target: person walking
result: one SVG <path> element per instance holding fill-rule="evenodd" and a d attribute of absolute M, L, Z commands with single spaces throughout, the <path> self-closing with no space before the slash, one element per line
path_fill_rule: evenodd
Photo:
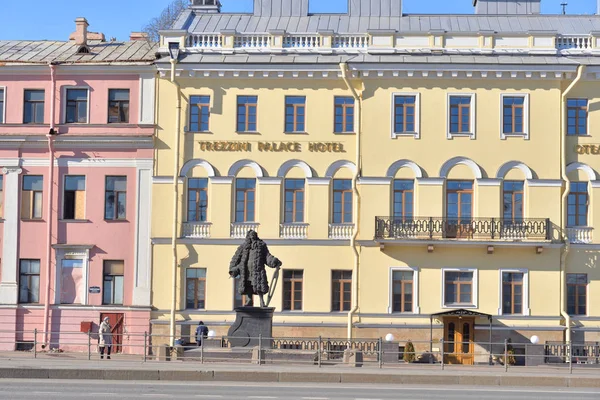
<path fill-rule="evenodd" d="M 112 335 L 111 328 L 108 317 L 105 317 L 99 328 L 98 335 L 99 335 L 99 339 L 100 359 L 104 359 L 105 348 L 107 352 L 107 359 L 111 359 L 110 358 L 112 343 Z"/>
<path fill-rule="evenodd" d="M 209 330 L 208 330 L 207 326 L 204 325 L 203 321 L 200 321 L 196 329 L 195 335 L 196 337 L 197 346 L 202 346 L 202 343 L 203 339 L 207 338 Z"/>

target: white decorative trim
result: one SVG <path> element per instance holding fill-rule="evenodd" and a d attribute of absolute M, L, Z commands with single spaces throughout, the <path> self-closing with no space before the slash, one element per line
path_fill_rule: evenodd
<path fill-rule="evenodd" d="M 444 184 L 445 180 L 444 178 L 418 178 L 417 181 L 419 185 L 426 186 L 441 186 Z"/>
<path fill-rule="evenodd" d="M 257 180 L 258 184 L 263 185 L 281 185 L 282 181 L 282 178 L 278 177 L 263 177 L 261 178 L 257 178 Z"/>
<path fill-rule="evenodd" d="M 325 172 L 325 177 L 329 178 L 333 178 L 333 177 L 338 170 L 342 168 L 348 168 L 354 173 L 352 174 L 356 174 L 357 170 L 355 164 L 349 161 L 345 160 L 340 160 L 333 162 L 327 169 L 326 174 Z"/>
<path fill-rule="evenodd" d="M 501 185 L 502 181 L 501 179 L 477 179 L 476 182 L 478 186 L 497 187 L 499 187 Z"/>
<path fill-rule="evenodd" d="M 508 268 L 506 269 L 499 269 L 499 302 L 498 315 L 500 316 L 504 315 L 502 310 L 503 306 L 502 298 L 503 296 L 503 273 L 523 273 L 522 294 L 522 306 L 523 314 L 508 314 L 506 315 L 530 316 L 529 299 L 529 280 L 528 269 L 520 269 Z"/>
<path fill-rule="evenodd" d="M 136 209 L 135 240 L 134 267 L 134 280 L 132 298 L 132 305 L 137 306 L 151 306 L 151 265 L 152 267 L 151 256 L 150 236 L 151 232 L 151 214 L 152 188 L 151 181 L 152 169 L 147 169 L 137 168 Z"/>
<path fill-rule="evenodd" d="M 478 270 L 475 268 L 442 268 L 442 275 L 441 273 L 442 281 L 442 288 L 441 307 L 444 309 L 462 308 L 467 309 L 478 309 Z M 453 304 L 445 305 L 445 272 L 473 272 L 472 289 L 472 304 Z"/>
<path fill-rule="evenodd" d="M 7 123 L 6 118 L 6 107 L 7 91 L 7 87 L 5 86 L 0 86 L 0 90 L 3 90 L 2 103 L 3 106 L 1 110 L 0 108 L 0 116 L 1 114 L 3 118 L 2 119 L 3 122 L 0 123 L 0 125 L 3 125 Z"/>
<path fill-rule="evenodd" d="M 408 271 L 413 272 L 413 309 L 412 314 L 420 314 L 419 297 L 419 268 L 415 267 L 405 266 L 403 267 L 391 267 L 389 271 L 389 283 L 388 288 L 389 292 L 388 297 L 388 314 L 391 314 L 401 316 L 408 314 L 404 312 L 393 312 L 393 271 Z"/>
<path fill-rule="evenodd" d="M 326 178 L 318 178 L 314 177 L 316 178 L 308 178 L 306 179 L 306 183 L 309 185 L 313 185 L 317 186 L 318 185 L 327 186 L 330 184 L 331 180 L 332 179 L 328 177 Z"/>
<path fill-rule="evenodd" d="M 181 178 L 187 176 L 188 172 L 197 166 L 204 168 L 209 178 L 210 177 L 215 177 L 216 175 L 214 168 L 208 161 L 201 159 L 193 159 L 186 162 L 181 169 L 180 174 Z"/>
<path fill-rule="evenodd" d="M 476 179 L 482 179 L 483 175 L 481 168 L 472 160 L 466 157 L 460 156 L 451 159 L 445 162 L 442 166 L 440 170 L 439 176 L 443 178 L 447 178 L 450 171 L 454 166 L 459 165 L 465 165 L 471 169 Z"/>
<path fill-rule="evenodd" d="M 521 137 L 527 140 L 529 139 L 529 93 L 501 93 L 500 104 L 500 136 L 501 140 L 506 140 L 507 137 Z M 520 97 L 524 98 L 523 111 L 523 133 L 504 133 L 504 97 Z"/>
<path fill-rule="evenodd" d="M 2 171 L 5 176 L 3 181 L 4 201 L 3 207 L 4 215 L 2 243 L 2 261 L 0 267 L 2 270 L 0 286 L 0 304 L 18 304 L 18 258 L 19 260 L 18 249 L 20 221 L 19 196 L 19 177 L 22 172 L 21 168 L 14 166 L 5 166 Z"/>
<path fill-rule="evenodd" d="M 600 180 L 594 180 L 596 181 L 591 181 L 590 183 L 592 188 L 600 188 Z"/>
<path fill-rule="evenodd" d="M 451 139 L 455 137 L 470 137 L 473 141 L 476 137 L 476 93 L 447 93 L 447 100 L 446 125 L 447 139 Z M 471 97 L 470 106 L 470 132 L 460 133 L 452 133 L 450 125 L 451 120 L 450 117 L 450 101 L 451 97 Z"/>
<path fill-rule="evenodd" d="M 400 168 L 406 167 L 410 168 L 413 172 L 416 179 L 423 178 L 422 169 L 414 162 L 409 160 L 403 159 L 404 160 L 399 160 L 395 162 L 389 167 L 387 171 L 386 176 L 390 178 L 394 178 Z"/>
<path fill-rule="evenodd" d="M 153 159 L 123 159 L 101 158 L 79 158 L 62 157 L 55 159 L 54 166 L 57 167 L 93 167 L 116 168 L 136 168 L 151 169 L 153 166 Z M 23 167 L 48 167 L 49 163 L 48 158 L 27 158 L 23 159 L 15 158 L 0 158 L 0 165 L 15 165 L 15 163 Z"/>
<path fill-rule="evenodd" d="M 503 164 L 499 169 L 496 175 L 496 179 L 504 179 L 508 172 L 513 169 L 516 168 L 520 170 L 524 173 L 526 180 L 533 180 L 533 173 L 531 169 L 525 164 L 519 161 L 510 161 Z"/>
<path fill-rule="evenodd" d="M 568 173 L 572 172 L 576 170 L 581 170 L 585 172 L 588 176 L 588 180 L 591 181 L 595 181 L 598 179 L 596 173 L 591 167 L 586 164 L 579 162 L 573 162 L 569 164 L 568 164 L 566 168 L 566 172 Z"/>
<path fill-rule="evenodd" d="M 156 89 L 155 78 L 155 73 L 141 73 L 139 76 L 139 124 L 154 124 L 155 118 L 155 93 Z"/>
<path fill-rule="evenodd" d="M 218 177 L 214 176 L 216 177 L 211 177 L 209 180 L 211 184 L 233 184 L 233 177 Z"/>
<path fill-rule="evenodd" d="M 390 185 L 392 181 L 392 178 L 366 177 L 362 177 L 358 179 L 357 184 L 362 185 Z"/>
<path fill-rule="evenodd" d="M 256 162 L 251 160 L 243 159 L 244 160 L 239 160 L 233 164 L 230 168 L 228 172 L 228 177 L 235 177 L 240 170 L 245 167 L 249 167 L 253 169 L 257 178 L 264 177 L 264 173 L 262 167 Z"/>
<path fill-rule="evenodd" d="M 563 186 L 563 182 L 562 180 L 542 179 L 529 179 L 527 180 L 526 181 L 528 186 L 531 187 L 561 187 Z"/>
<path fill-rule="evenodd" d="M 64 245 L 59 247 L 53 246 L 55 250 L 55 260 L 56 266 L 55 271 L 54 304 L 59 305 L 61 304 L 62 285 L 62 261 L 66 259 L 76 259 L 82 261 L 82 282 L 81 305 L 88 305 L 89 299 L 89 272 L 90 264 L 89 255 L 90 249 L 94 246 L 88 245 L 81 246 L 75 245 L 72 246 Z M 79 304 L 77 303 L 64 303 L 67 305 Z"/>
<path fill-rule="evenodd" d="M 88 125 L 92 122 L 90 121 L 91 111 L 91 94 L 92 88 L 89 86 L 71 86 L 67 85 L 61 87 L 61 96 L 60 101 L 61 105 L 60 124 L 70 125 Z M 87 107 L 86 123 L 67 123 L 66 120 L 67 96 L 67 91 L 72 89 L 78 90 L 79 89 L 83 90 L 83 89 L 87 90 Z M 52 115 L 51 118 L 55 118 Z"/>
<path fill-rule="evenodd" d="M 392 92 L 391 113 L 391 138 L 404 137 L 413 137 L 416 139 L 420 139 L 420 92 Z M 415 107 L 414 122 L 415 132 L 395 132 L 395 98 L 399 96 L 410 96 L 415 97 Z"/>
<path fill-rule="evenodd" d="M 284 178 L 289 171 L 291 169 L 295 167 L 301 168 L 304 172 L 306 178 L 313 178 L 313 172 L 310 166 L 305 162 L 297 159 L 293 159 L 287 161 L 282 164 L 278 170 L 277 175 L 279 177 Z"/>

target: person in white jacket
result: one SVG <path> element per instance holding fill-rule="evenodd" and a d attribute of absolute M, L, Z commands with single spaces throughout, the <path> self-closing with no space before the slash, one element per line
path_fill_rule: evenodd
<path fill-rule="evenodd" d="M 98 333 L 99 337 L 100 358 L 103 359 L 105 350 L 106 348 L 107 354 L 107 359 L 111 359 L 110 358 L 112 343 L 112 336 L 111 327 L 109 323 L 109 318 L 105 317 L 103 321 L 100 325 Z"/>

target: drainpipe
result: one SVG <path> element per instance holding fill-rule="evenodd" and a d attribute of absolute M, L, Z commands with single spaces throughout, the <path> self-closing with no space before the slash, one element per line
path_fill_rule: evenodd
<path fill-rule="evenodd" d="M 571 83 L 563 93 L 561 99 L 561 117 L 560 121 L 561 125 L 561 151 L 560 155 L 561 161 L 561 178 L 567 184 L 562 195 L 561 206 L 561 230 L 564 242 L 564 246 L 561 250 L 560 266 L 561 274 L 560 296 L 561 300 L 561 316 L 565 319 L 566 331 L 565 341 L 571 343 L 571 318 L 567 312 L 566 289 L 566 259 L 570 249 L 570 243 L 568 235 L 566 231 L 567 227 L 567 223 L 566 202 L 570 187 L 570 182 L 566 172 L 567 153 L 566 152 L 566 106 L 567 96 L 570 92 L 580 81 L 586 68 L 586 65 L 579 65 L 577 69 L 577 76 Z"/>
<path fill-rule="evenodd" d="M 44 347 L 49 347 L 50 341 L 49 328 L 50 298 L 51 282 L 52 278 L 51 274 L 52 268 L 51 256 L 52 242 L 52 211 L 53 191 L 54 169 L 54 149 L 53 145 L 55 132 L 54 117 L 55 119 L 56 85 L 56 64 L 49 64 L 51 81 L 50 116 L 50 129 L 47 135 L 48 142 L 49 160 L 48 172 L 47 207 L 46 215 L 47 221 L 47 225 L 46 271 L 46 281 L 44 307 L 44 323 L 43 327 L 44 337 Z"/>
<path fill-rule="evenodd" d="M 175 150 L 173 170 L 173 214 L 172 237 L 171 243 L 172 249 L 172 300 L 170 314 L 170 346 L 174 346 L 175 336 L 176 331 L 175 316 L 178 290 L 177 289 L 178 256 L 177 251 L 178 225 L 178 205 L 179 189 L 178 185 L 179 169 L 180 145 L 181 104 L 181 88 L 175 77 L 175 70 L 178 59 L 171 59 L 171 81 L 175 86 L 177 91 L 176 108 L 175 137 Z"/>
<path fill-rule="evenodd" d="M 352 325 L 353 315 L 357 312 L 358 308 L 359 270 L 360 263 L 358 246 L 356 240 L 359 234 L 360 224 L 360 204 L 361 198 L 357 186 L 358 179 L 361 173 L 362 166 L 361 163 L 361 144 L 362 122 L 362 92 L 360 96 L 350 82 L 347 75 L 348 71 L 348 67 L 346 63 L 340 63 L 340 67 L 342 78 L 357 103 L 358 108 L 357 117 L 356 148 L 356 158 L 355 162 L 356 168 L 352 180 L 352 186 L 355 198 L 353 210 L 355 224 L 355 228 L 350 243 L 354 255 L 352 299 L 352 309 L 348 312 L 347 329 L 347 338 L 351 339 L 353 335 Z"/>

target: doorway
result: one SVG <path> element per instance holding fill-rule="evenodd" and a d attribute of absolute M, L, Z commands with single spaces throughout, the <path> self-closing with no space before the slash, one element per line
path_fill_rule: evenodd
<path fill-rule="evenodd" d="M 446 214 L 445 233 L 445 238 L 471 238 L 472 234 L 472 217 L 473 195 L 473 181 L 466 181 L 450 180 L 447 182 L 446 195 Z"/>
<path fill-rule="evenodd" d="M 109 323 L 111 327 L 112 339 L 112 353 L 121 353 L 122 351 L 123 336 L 124 314 L 122 313 L 101 313 L 100 318 L 100 322 L 101 324 L 105 317 L 109 317 Z"/>
<path fill-rule="evenodd" d="M 474 365 L 474 345 L 473 336 L 474 318 L 459 317 L 453 318 L 444 318 L 444 362 L 450 364 Z"/>

